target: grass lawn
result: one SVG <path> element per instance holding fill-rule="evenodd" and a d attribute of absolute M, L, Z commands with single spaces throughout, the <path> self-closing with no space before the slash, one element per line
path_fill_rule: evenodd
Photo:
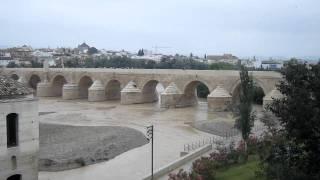
<path fill-rule="evenodd" d="M 255 156 L 249 156 L 248 162 L 244 164 L 240 164 L 234 165 L 228 168 L 224 169 L 218 169 L 217 172 L 216 176 L 216 180 L 254 180 L 258 179 L 255 176 L 255 172 L 258 168 L 259 161 L 257 157 Z"/>

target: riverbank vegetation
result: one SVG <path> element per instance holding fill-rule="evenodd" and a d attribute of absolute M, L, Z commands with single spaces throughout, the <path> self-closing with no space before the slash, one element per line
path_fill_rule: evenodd
<path fill-rule="evenodd" d="M 201 62 L 188 57 L 182 57 L 178 56 L 173 58 L 163 58 L 158 62 L 153 60 L 141 59 L 132 59 L 128 57 L 116 57 L 96 59 L 89 58 L 84 60 L 71 59 L 64 62 L 64 66 L 66 67 L 95 68 L 124 68 L 147 69 L 186 69 L 209 70 L 232 70 L 237 69 L 236 65 L 225 63 L 219 63 L 210 65 L 206 63 Z"/>
<path fill-rule="evenodd" d="M 177 173 L 169 174 L 169 180 L 200 180 L 263 179 L 290 180 L 315 180 L 320 179 L 320 167 L 318 163 L 320 160 L 320 79 L 320 63 L 313 65 L 309 65 L 292 60 L 285 65 L 281 72 L 283 78 L 276 87 L 284 97 L 278 99 L 274 99 L 272 103 L 266 106 L 265 116 L 261 120 L 265 125 L 267 130 L 258 137 L 253 136 L 249 134 L 248 139 L 244 138 L 235 147 L 233 142 L 227 147 L 219 148 L 207 157 L 202 157 L 193 162 L 190 172 L 181 170 Z M 250 117 L 250 111 L 245 111 L 245 117 Z"/>
<path fill-rule="evenodd" d="M 256 175 L 256 171 L 259 170 L 259 160 L 258 156 L 254 155 L 248 157 L 248 161 L 246 163 L 242 164 L 237 164 L 233 165 L 228 168 L 224 169 L 218 169 L 215 177 L 216 180 L 261 180 L 265 179 L 261 177 L 257 178 Z"/>
<path fill-rule="evenodd" d="M 251 135 L 251 130 L 254 125 L 255 115 L 255 114 L 252 110 L 253 99 L 254 91 L 254 86 L 253 79 L 251 75 L 249 75 L 248 71 L 245 66 L 241 66 L 240 77 L 240 103 L 238 107 L 240 116 L 237 118 L 235 124 L 237 128 L 241 131 L 242 139 L 244 143 L 244 149 L 246 154 L 247 152 L 247 146 L 250 133 Z M 246 156 L 244 157 L 247 157 L 247 153 Z"/>
<path fill-rule="evenodd" d="M 320 158 L 320 93 L 320 63 L 313 65 L 309 65 L 295 61 L 289 61 L 281 71 L 283 79 L 277 86 L 278 90 L 283 94 L 283 98 L 274 100 L 268 107 L 268 110 L 272 112 L 279 120 L 281 126 L 280 130 L 275 128 L 265 137 L 265 152 L 261 154 L 261 174 L 269 179 L 277 179 L 281 180 L 290 179 L 304 179 L 313 180 L 320 179 L 320 168 L 319 164 Z"/>
<path fill-rule="evenodd" d="M 227 146 L 223 145 L 217 147 L 217 150 L 209 154 L 209 156 L 199 158 L 192 163 L 191 171 L 189 172 L 182 169 L 177 173 L 173 173 L 169 174 L 169 180 L 211 180 L 230 179 L 234 176 L 240 176 L 236 179 L 245 179 L 248 177 L 256 178 L 255 171 L 259 169 L 259 162 L 257 152 L 260 148 L 259 147 L 260 143 L 256 137 L 250 136 L 247 143 L 247 151 L 245 148 L 245 144 L 243 140 L 238 143 L 232 142 Z"/>

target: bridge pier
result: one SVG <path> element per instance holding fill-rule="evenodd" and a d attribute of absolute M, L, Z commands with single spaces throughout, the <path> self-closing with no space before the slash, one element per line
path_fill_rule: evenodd
<path fill-rule="evenodd" d="M 194 106 L 198 104 L 198 99 L 196 95 L 194 94 L 182 94 L 177 105 L 175 106 L 180 107 L 185 107 Z"/>
<path fill-rule="evenodd" d="M 50 97 L 54 96 L 52 92 L 52 88 L 50 83 L 46 82 L 39 82 L 37 85 L 37 96 L 40 97 Z"/>
<path fill-rule="evenodd" d="M 95 80 L 91 87 L 89 88 L 88 93 L 88 101 L 93 102 L 104 101 L 106 100 L 105 93 L 105 89 L 103 85 L 100 80 Z"/>
<path fill-rule="evenodd" d="M 136 104 L 143 103 L 142 100 L 141 96 L 142 92 L 141 91 L 133 81 L 130 81 L 121 91 L 121 104 L 127 105 L 130 104 Z"/>
<path fill-rule="evenodd" d="M 80 97 L 79 94 L 79 86 L 77 84 L 69 83 L 67 85 L 66 83 L 63 87 L 63 91 L 62 96 L 63 94 L 62 98 L 65 100 L 67 100 L 78 99 Z"/>
<path fill-rule="evenodd" d="M 160 96 L 161 96 L 161 102 L 160 106 L 164 108 L 173 108 L 177 107 L 177 106 L 182 95 L 181 91 L 178 88 L 174 82 L 171 82 L 168 87 L 162 92 Z"/>
<path fill-rule="evenodd" d="M 226 111 L 230 110 L 232 102 L 232 97 L 228 92 L 228 91 L 223 88 L 222 85 L 218 85 L 208 96 L 207 98 L 208 104 L 208 111 L 212 111 L 217 112 Z"/>
<path fill-rule="evenodd" d="M 267 94 L 265 96 L 263 99 L 263 107 L 266 109 L 267 106 L 273 102 L 273 99 L 281 99 L 283 97 L 283 93 L 282 95 L 281 92 L 275 88 L 272 90 Z"/>

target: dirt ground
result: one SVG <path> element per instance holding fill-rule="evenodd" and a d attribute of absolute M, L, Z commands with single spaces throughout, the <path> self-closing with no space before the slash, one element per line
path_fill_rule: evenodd
<path fill-rule="evenodd" d="M 147 139 L 141 132 L 131 128 L 115 126 L 101 126 L 97 127 L 91 126 L 77 126 L 41 123 L 39 136 L 40 140 L 39 165 L 39 169 L 43 171 L 58 171 L 82 167 L 84 166 L 109 160 L 120 154 L 129 150 L 143 145 L 147 143 Z M 78 116 L 65 115 L 64 118 L 78 118 Z"/>

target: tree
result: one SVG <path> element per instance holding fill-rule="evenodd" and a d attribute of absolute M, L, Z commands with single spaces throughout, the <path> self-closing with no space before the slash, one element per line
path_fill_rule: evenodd
<path fill-rule="evenodd" d="M 256 104 L 262 105 L 263 103 L 263 98 L 265 95 L 263 90 L 259 85 L 258 87 L 256 83 L 254 86 L 253 95 L 253 102 Z"/>
<path fill-rule="evenodd" d="M 277 116 L 283 129 L 279 130 L 278 134 L 282 135 L 283 141 L 278 141 L 271 146 L 269 155 L 266 159 L 267 164 L 265 171 L 270 179 L 306 179 L 311 180 L 320 179 L 320 168 L 319 164 L 320 160 L 320 93 L 320 63 L 313 65 L 308 65 L 305 63 L 300 63 L 296 60 L 290 60 L 281 71 L 283 79 L 277 86 L 278 90 L 285 96 L 280 99 L 274 99 L 272 103 L 269 107 L 269 110 Z"/>
<path fill-rule="evenodd" d="M 80 67 L 79 60 L 78 58 L 71 58 L 73 59 L 64 60 L 64 62 L 61 58 L 60 60 L 59 63 L 60 61 L 60 66 L 63 66 L 61 65 L 62 61 L 64 63 L 64 67 L 71 68 L 76 68 Z"/>
<path fill-rule="evenodd" d="M 7 65 L 8 68 L 16 68 L 20 66 L 18 65 L 13 61 L 10 61 Z"/>
<path fill-rule="evenodd" d="M 87 52 L 89 55 L 95 54 L 98 53 L 98 49 L 97 49 L 94 47 L 90 47 Z"/>
<path fill-rule="evenodd" d="M 209 69 L 214 70 L 234 70 L 238 68 L 234 65 L 229 63 L 221 62 L 217 62 L 219 63 L 213 63 L 209 65 Z"/>
<path fill-rule="evenodd" d="M 43 67 L 43 63 L 41 63 L 35 60 L 31 60 L 33 61 L 30 61 L 32 69 L 33 68 L 39 68 Z"/>
<path fill-rule="evenodd" d="M 140 56 L 144 56 L 144 50 L 143 49 L 139 49 L 138 54 L 136 55 Z"/>
<path fill-rule="evenodd" d="M 24 63 L 26 62 L 21 62 L 19 66 L 20 67 L 27 68 L 25 67 L 30 67 L 30 64 Z"/>
<path fill-rule="evenodd" d="M 141 49 L 139 49 L 137 55 L 137 56 L 141 56 Z"/>
<path fill-rule="evenodd" d="M 145 66 L 146 69 L 154 69 L 156 66 L 156 62 L 152 60 L 147 60 Z"/>
<path fill-rule="evenodd" d="M 87 58 L 84 63 L 84 67 L 91 68 L 96 68 L 96 64 L 94 60 L 91 58 Z"/>
<path fill-rule="evenodd" d="M 248 71 L 245 66 L 241 66 L 240 77 L 241 82 L 240 85 L 240 98 L 239 111 L 240 115 L 238 119 L 237 120 L 236 124 L 241 131 L 242 135 L 242 139 L 244 140 L 245 146 L 245 152 L 247 149 L 247 143 L 254 123 L 255 115 L 252 111 L 253 94 L 254 86 L 252 78 L 252 76 L 249 76 Z"/>

